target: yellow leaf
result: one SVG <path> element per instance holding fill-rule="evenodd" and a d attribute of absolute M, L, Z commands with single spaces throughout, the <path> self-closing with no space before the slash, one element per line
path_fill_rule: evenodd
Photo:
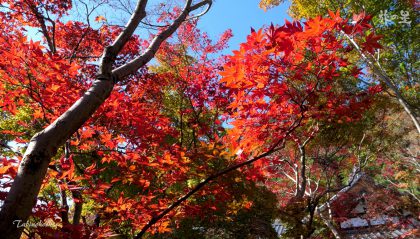
<path fill-rule="evenodd" d="M 102 22 L 100 21 L 105 22 L 106 20 L 106 18 L 104 16 L 100 15 L 96 17 L 95 20 L 97 22 Z"/>
<path fill-rule="evenodd" d="M 52 91 L 55 92 L 61 87 L 58 85 L 52 85 L 51 88 Z"/>

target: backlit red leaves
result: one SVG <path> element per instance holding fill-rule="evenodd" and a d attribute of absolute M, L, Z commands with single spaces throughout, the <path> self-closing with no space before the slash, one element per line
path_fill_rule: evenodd
<path fill-rule="evenodd" d="M 365 40 L 366 41 L 362 43 L 362 48 L 368 52 L 372 54 L 374 54 L 376 49 L 378 49 L 382 48 L 379 42 L 378 41 L 384 36 L 379 35 L 375 35 L 373 32 L 366 36 Z"/>
<path fill-rule="evenodd" d="M 233 56 L 215 59 L 210 56 L 225 48 L 228 40 L 233 34 L 229 31 L 224 32 L 218 41 L 212 42 L 207 35 L 199 31 L 195 20 L 184 23 L 177 34 L 181 41 L 169 41 L 161 47 L 157 59 L 162 67 L 154 70 L 143 68 L 128 81 L 115 86 L 115 90 L 90 120 L 73 135 L 69 144 L 69 157 L 57 156 L 50 165 L 52 169 L 44 185 L 59 180 L 59 190 L 80 191 L 89 200 L 93 201 L 105 227 L 95 230 L 103 230 L 103 235 L 111 231 L 111 224 L 131 223 L 132 229 L 140 229 L 158 212 L 165 208 L 208 175 L 231 163 L 229 160 L 244 160 L 263 149 L 267 149 L 272 142 L 283 138 L 291 126 L 305 126 L 309 118 L 327 121 L 356 120 L 366 103 L 364 91 L 353 94 L 344 91 L 340 83 L 358 76 L 361 72 L 343 57 L 347 50 L 338 36 L 338 29 L 351 30 L 337 12 L 328 19 L 318 18 L 307 21 L 304 28 L 299 22 L 288 22 L 280 27 L 272 25 L 267 29 L 253 30 Z M 42 5 L 58 18 L 71 9 L 71 1 L 31 1 L 7 1 L 16 12 L 1 14 L 0 45 L 0 110 L 13 117 L 20 112 L 29 113 L 27 121 L 17 122 L 20 127 L 41 129 L 54 120 L 79 98 L 95 78 L 97 70 L 94 62 L 104 49 L 123 28 L 102 25 L 98 30 L 78 21 L 55 22 L 55 35 L 56 53 L 46 47 L 45 39 L 41 42 L 28 40 L 22 30 L 11 31 L 11 24 L 38 27 L 39 22 L 32 12 Z M 118 57 L 116 66 L 136 56 L 149 42 L 133 36 Z M 43 203 L 37 207 L 35 216 L 42 218 L 57 218 L 61 210 L 57 202 Z M 209 186 L 197 195 L 213 194 L 216 201 L 221 202 L 232 197 L 220 184 Z M 228 146 L 244 152 L 233 157 L 231 150 L 216 145 L 225 134 L 224 123 L 233 126 L 227 135 L 235 140 L 225 142 Z M 247 176 L 251 180 L 262 179 L 267 161 L 259 161 Z M 170 216 L 201 212 L 200 207 L 192 200 Z M 4 158 L 0 177 L 14 177 L 17 167 Z M 362 47 L 370 52 L 379 47 L 378 36 L 369 33 Z M 26 143 L 29 137 L 19 132 L 2 131 L 18 143 Z M 163 221 L 154 229 L 158 232 L 169 232 L 169 221 Z M 357 32 L 365 28 L 363 15 L 353 18 L 358 25 Z M 217 210 L 221 207 L 208 200 L 203 208 Z M 159 19 L 163 22 L 174 17 L 172 13 L 166 13 Z M 185 132 L 192 134 L 188 143 L 183 142 Z M 176 94 L 181 96 L 183 104 L 177 104 Z M 240 183 L 246 180 L 238 176 L 233 181 Z M 169 107 L 165 97 L 174 97 Z M 82 202 L 81 198 L 73 198 L 74 203 Z M 378 88 L 371 88 L 370 93 L 378 92 Z M 96 19 L 104 24 L 103 16 Z M 340 70 L 349 68 L 348 74 Z"/>
<path fill-rule="evenodd" d="M 345 54 L 350 51 L 339 37 L 340 31 L 344 26 L 352 26 L 347 20 L 341 18 L 338 13 L 330 12 L 331 18 L 324 18 L 318 17 L 305 22 L 305 30 L 300 24 L 287 22 L 284 26 L 280 27 L 271 26 L 265 30 L 253 31 L 248 37 L 246 43 L 241 44 L 240 49 L 234 52 L 223 69 L 221 82 L 225 83 L 235 100 L 229 105 L 234 113 L 231 117 L 234 127 L 231 131 L 232 136 L 236 135 L 243 143 L 245 148 L 251 145 L 263 145 L 268 138 L 282 137 L 284 131 L 302 117 L 301 125 L 305 123 L 304 118 L 313 117 L 317 119 L 348 121 L 354 120 L 360 117 L 360 113 L 368 103 L 364 89 L 360 89 L 360 94 L 342 92 L 338 90 L 347 78 L 354 81 L 351 77 L 358 77 L 360 71 L 345 58 Z M 380 47 L 377 41 L 380 37 L 371 33 L 366 38 L 366 44 L 362 46 L 369 51 Z M 360 24 L 364 19 L 364 15 L 356 16 L 356 21 Z M 351 74 L 346 73 L 340 69 L 348 68 Z M 261 39 L 262 32 L 266 33 Z M 329 103 L 323 104 L 324 99 Z M 364 30 L 366 25 L 361 24 Z"/>
<path fill-rule="evenodd" d="M 51 55 L 43 52 L 43 48 L 39 42 L 28 41 L 24 38 L 17 36 L 10 35 L 2 39 L 8 42 L 9 46 L 0 52 L 0 76 L 1 74 L 0 86 L 11 90 L 0 92 L 0 104 L 3 109 L 15 114 L 17 108 L 26 104 L 28 97 L 31 101 L 33 111 L 35 119 L 54 119 L 58 113 L 62 112 L 75 100 L 78 95 L 78 87 L 69 80 L 78 74 L 78 65 L 70 64 L 65 60 L 55 55 Z M 73 94 L 67 94 L 60 97 L 56 97 L 57 90 L 65 90 L 70 88 Z"/>

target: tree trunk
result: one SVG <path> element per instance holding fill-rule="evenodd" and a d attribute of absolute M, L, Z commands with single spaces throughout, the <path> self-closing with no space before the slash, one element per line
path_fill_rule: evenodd
<path fill-rule="evenodd" d="M 212 4 L 212 0 L 203 0 L 193 5 L 193 0 L 187 0 L 184 9 L 171 25 L 164 30 L 157 34 L 145 52 L 131 61 L 113 70 L 113 65 L 117 56 L 133 34 L 141 21 L 147 15 L 145 10 L 148 0 L 138 0 L 136 8 L 133 13 L 125 28 L 115 40 L 111 46 L 106 47 L 101 59 L 98 76 L 89 90 L 63 114 L 45 129 L 35 135 L 31 140 L 21 163 L 14 181 L 0 212 L 0 234 L 2 238 L 9 239 L 18 239 L 23 231 L 24 227 L 18 227 L 18 224 L 25 223 L 31 214 L 31 210 L 36 203 L 38 194 L 52 157 L 56 154 L 58 148 L 78 130 L 94 113 L 104 102 L 109 96 L 113 88 L 115 83 L 136 72 L 153 58 L 162 43 L 178 29 L 178 28 L 187 18 L 190 13 L 207 5 L 207 7 L 202 13 L 195 16 L 198 17 L 207 13 Z M 76 223 L 79 219 L 76 216 Z"/>
<path fill-rule="evenodd" d="M 78 191 L 72 191 L 72 195 L 74 200 L 79 200 L 79 202 L 75 202 L 75 206 L 73 218 L 73 222 L 72 220 L 73 225 L 78 225 L 80 222 L 82 211 L 83 207 L 82 196 L 81 192 L 77 190 Z"/>
<path fill-rule="evenodd" d="M 56 154 L 58 147 L 64 143 L 73 133 L 83 125 L 95 111 L 109 96 L 113 88 L 114 84 L 112 80 L 108 79 L 97 79 L 92 86 L 67 112 L 62 115 L 53 123 L 45 129 L 34 136 L 31 140 L 21 163 L 14 181 L 0 212 L 0 235 L 6 239 L 15 239 L 19 238 L 24 228 L 23 226 L 18 227 L 18 224 L 26 222 L 31 213 L 32 207 L 36 204 L 37 196 L 48 168 L 51 158 Z"/>

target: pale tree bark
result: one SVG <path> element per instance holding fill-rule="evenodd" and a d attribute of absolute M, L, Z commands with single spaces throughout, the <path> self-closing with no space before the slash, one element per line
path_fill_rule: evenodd
<path fill-rule="evenodd" d="M 37 201 L 37 197 L 51 159 L 56 153 L 58 148 L 78 130 L 94 113 L 104 102 L 108 98 L 112 91 L 115 83 L 136 72 L 153 58 L 163 41 L 173 34 L 191 12 L 205 6 L 211 6 L 212 0 L 203 0 L 198 3 L 193 4 L 192 0 L 187 0 L 184 9 L 175 21 L 163 31 L 158 33 L 146 51 L 132 61 L 116 69 L 113 68 L 116 57 L 127 42 L 134 33 L 142 19 L 147 15 L 145 10 L 148 0 L 139 0 L 133 13 L 124 30 L 115 40 L 112 45 L 105 48 L 101 60 L 98 75 L 92 85 L 82 97 L 78 100 L 63 114 L 59 117 L 51 124 L 32 138 L 27 148 L 11 188 L 4 203 L 0 212 L 0 234 L 2 238 L 9 239 L 15 239 L 19 238 L 24 228 L 23 227 L 17 228 L 17 222 L 22 223 L 26 222 L 30 215 L 33 208 Z"/>
<path fill-rule="evenodd" d="M 296 193 L 296 197 L 299 198 L 303 198 L 306 192 L 307 181 L 306 168 L 307 167 L 306 162 L 306 150 L 305 148 L 308 143 L 311 139 L 313 137 L 308 137 L 302 144 L 298 144 L 298 146 L 300 154 L 300 160 L 301 164 L 300 175 L 301 181 L 299 186 L 299 180 L 296 180 L 296 189 L 297 187 Z"/>
<path fill-rule="evenodd" d="M 333 218 L 331 206 L 331 202 L 338 199 L 337 198 L 342 191 L 343 190 L 348 190 L 353 187 L 356 182 L 361 178 L 363 174 L 362 175 L 360 164 L 360 160 L 358 165 L 353 168 L 353 174 L 347 184 L 341 187 L 336 188 L 332 189 L 328 188 L 325 192 L 318 196 L 318 202 L 322 197 L 327 196 L 327 199 L 325 203 L 321 205 L 316 207 L 316 214 L 321 218 L 323 222 L 327 227 L 333 234 L 336 239 L 340 239 L 343 238 L 339 230 L 333 223 Z"/>
<path fill-rule="evenodd" d="M 394 93 L 396 98 L 399 103 L 403 108 L 411 119 L 416 128 L 418 133 L 420 134 L 420 125 L 419 121 L 418 116 L 413 108 L 401 94 L 397 86 L 393 82 L 392 80 L 386 73 L 382 68 L 380 64 L 377 60 L 370 56 L 365 54 L 357 43 L 346 33 L 342 32 L 342 33 L 350 42 L 356 49 L 362 58 L 368 65 L 374 73 L 380 80 L 382 82 L 386 84 L 389 88 Z"/>
<path fill-rule="evenodd" d="M 327 201 L 324 205 L 326 206 L 326 210 L 321 212 L 318 207 L 317 209 L 317 213 L 320 217 L 324 223 L 333 234 L 336 239 L 340 239 L 342 238 L 340 233 L 332 221 L 333 220 L 332 213 L 332 212 L 329 201 Z M 326 211 L 328 216 L 324 215 L 324 212 Z M 328 192 L 328 197 L 330 196 Z"/>
<path fill-rule="evenodd" d="M 319 213 L 319 215 L 323 221 L 324 223 L 333 234 L 336 239 L 340 239 L 342 238 L 339 231 L 337 229 L 333 224 L 330 219 L 326 218 L 322 213 Z"/>
<path fill-rule="evenodd" d="M 300 165 L 295 167 L 291 160 L 283 159 L 294 171 L 296 176 L 295 178 L 283 170 L 282 173 L 295 184 L 295 193 L 294 191 L 295 198 L 302 199 L 306 196 L 306 202 L 305 210 L 308 214 L 305 218 L 305 222 L 301 222 L 310 230 L 306 232 L 298 232 L 301 238 L 309 238 L 315 230 L 313 223 L 314 216 L 319 217 L 335 237 L 338 239 L 342 238 L 339 230 L 333 223 L 332 211 L 330 206 L 330 202 L 333 198 L 337 197 L 341 190 L 351 188 L 358 178 L 361 171 L 361 165 L 362 165 L 360 157 L 357 165 L 353 169 L 353 174 L 347 184 L 333 188 L 328 184 L 324 190 L 325 191 L 318 192 L 320 189 L 319 184 L 321 180 L 321 177 L 316 180 L 311 179 L 310 174 L 305 168 L 308 167 L 307 162 L 307 154 L 305 148 L 312 138 L 313 137 L 308 137 L 302 144 L 298 143 L 297 146 L 299 150 L 299 157 Z M 319 205 L 321 200 L 326 197 L 327 198 L 325 204 Z M 315 189 L 311 189 L 311 182 L 315 183 Z M 362 143 L 365 137 L 364 135 L 359 146 L 359 152 Z M 302 234 L 307 233 L 309 234 Z"/>

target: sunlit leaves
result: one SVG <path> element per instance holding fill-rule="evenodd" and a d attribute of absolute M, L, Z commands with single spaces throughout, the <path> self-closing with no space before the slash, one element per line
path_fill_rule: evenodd
<path fill-rule="evenodd" d="M 344 20 L 337 13 L 331 13 L 332 18 L 326 18 L 318 17 L 305 22 L 305 28 L 296 22 L 291 23 L 286 21 L 285 25 L 280 27 L 272 25 L 266 29 L 253 30 L 247 38 L 247 42 L 241 44 L 239 50 L 233 52 L 223 70 L 221 82 L 225 83 L 234 99 L 229 108 L 234 112 L 232 116 L 232 123 L 235 127 L 231 130 L 232 135 L 236 135 L 249 148 L 251 143 L 262 146 L 269 139 L 281 138 L 287 129 L 297 122 L 304 124 L 307 117 L 331 121 L 351 121 L 360 117 L 360 110 L 363 110 L 367 98 L 364 89 L 359 89 L 359 93 L 353 92 L 347 92 L 341 87 L 352 82 L 358 82 L 345 69 L 358 69 L 347 60 L 345 55 L 348 51 L 342 41 L 336 33 L 349 24 Z M 379 45 L 370 41 L 366 44 L 373 49 L 378 49 Z M 357 34 L 361 33 L 359 28 Z M 372 39 L 373 35 L 367 38 Z"/>
<path fill-rule="evenodd" d="M 278 6 L 281 2 L 282 4 L 283 0 L 260 0 L 259 6 L 261 6 L 259 7 L 265 10 L 265 11 L 273 7 Z"/>

